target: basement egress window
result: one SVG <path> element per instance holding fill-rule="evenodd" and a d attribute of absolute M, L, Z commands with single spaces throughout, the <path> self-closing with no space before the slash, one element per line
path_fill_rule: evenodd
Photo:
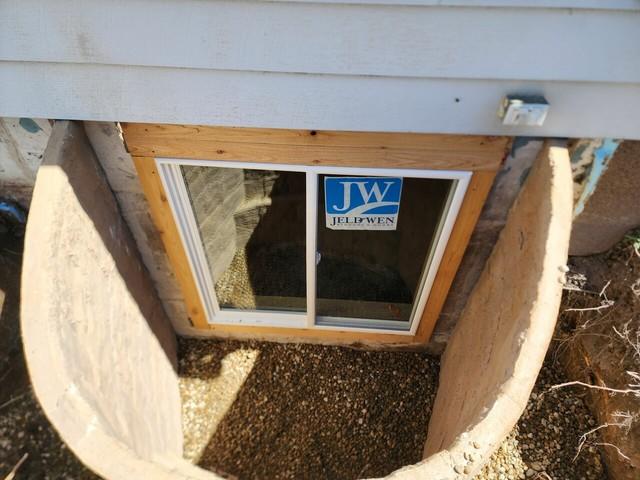
<path fill-rule="evenodd" d="M 156 163 L 209 323 L 408 334 L 415 334 L 448 239 L 472 174 L 460 171 L 334 167 L 157 158 Z"/>

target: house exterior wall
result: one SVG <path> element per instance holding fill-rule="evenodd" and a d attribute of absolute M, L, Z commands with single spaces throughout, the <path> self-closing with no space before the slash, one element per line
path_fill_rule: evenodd
<path fill-rule="evenodd" d="M 640 40 L 640 4 L 629 0 L 540 2 L 511 0 L 453 1 L 263 1 L 191 0 L 107 2 L 96 0 L 52 0 L 44 4 L 36 0 L 0 3 L 0 115 L 94 120 L 340 130 L 481 134 L 519 136 L 640 138 L 640 59 L 635 52 Z M 549 116 L 542 127 L 504 127 L 496 113 L 505 94 L 542 94 L 551 104 Z"/>

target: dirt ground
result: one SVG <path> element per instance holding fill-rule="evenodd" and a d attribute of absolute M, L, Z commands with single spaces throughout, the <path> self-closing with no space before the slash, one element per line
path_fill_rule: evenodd
<path fill-rule="evenodd" d="M 599 387 L 595 389 L 579 385 L 571 387 L 572 391 L 584 395 L 591 409 L 596 415 L 597 425 L 594 431 L 585 436 L 585 445 L 602 445 L 611 477 L 622 480 L 640 478 L 640 230 L 629 232 L 626 238 L 610 251 L 600 255 L 572 258 L 569 264 L 570 289 L 565 294 L 565 307 L 561 314 L 562 355 L 570 373 L 571 379 Z"/>
<path fill-rule="evenodd" d="M 586 446 L 576 458 L 581 435 L 594 427 L 596 421 L 584 402 L 584 396 L 568 389 L 552 389 L 553 386 L 567 382 L 568 378 L 557 361 L 555 350 L 559 343 L 555 341 L 548 354 L 524 413 L 516 426 L 475 480 L 506 480 L 531 478 L 537 480 L 606 480 L 607 477 L 599 450 L 596 446 Z"/>
<path fill-rule="evenodd" d="M 44 479 L 59 480 L 91 480 L 100 478 L 87 470 L 66 447 L 46 418 L 33 394 L 29 380 L 20 339 L 19 315 L 20 270 L 22 254 L 22 239 L 0 233 L 0 289 L 6 294 L 0 320 L 0 478 L 4 479 L 24 456 L 24 460 L 17 470 L 15 478 L 19 480 L 40 480 Z"/>

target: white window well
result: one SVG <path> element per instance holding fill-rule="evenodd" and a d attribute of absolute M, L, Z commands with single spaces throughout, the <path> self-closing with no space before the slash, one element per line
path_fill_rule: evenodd
<path fill-rule="evenodd" d="M 285 164 L 157 158 L 156 163 L 192 272 L 209 323 L 315 329 L 343 330 L 411 335 L 415 334 L 447 243 L 471 177 L 471 172 L 464 171 L 302 166 Z"/>

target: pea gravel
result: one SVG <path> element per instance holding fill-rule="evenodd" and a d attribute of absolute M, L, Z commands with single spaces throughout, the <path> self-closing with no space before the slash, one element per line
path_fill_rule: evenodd
<path fill-rule="evenodd" d="M 566 382 L 562 367 L 554 362 L 554 354 L 548 354 L 524 413 L 515 428 L 494 454 L 475 480 L 510 480 L 514 479 L 555 480 L 606 480 L 606 475 L 598 448 L 591 446 L 583 448 L 575 459 L 581 434 L 595 427 L 595 420 L 583 402 L 582 396 L 573 389 L 565 388 L 551 390 L 552 386 Z M 552 344 L 550 352 L 554 351 L 556 344 Z"/>
<path fill-rule="evenodd" d="M 186 456 L 199 465 L 230 478 L 255 479 L 346 479 L 383 476 L 401 467 L 421 460 L 428 422 L 437 385 L 438 360 L 423 353 L 409 352 L 374 352 L 327 346 L 183 339 L 180 343 L 180 369 Z M 220 401 L 225 407 L 221 412 Z"/>

